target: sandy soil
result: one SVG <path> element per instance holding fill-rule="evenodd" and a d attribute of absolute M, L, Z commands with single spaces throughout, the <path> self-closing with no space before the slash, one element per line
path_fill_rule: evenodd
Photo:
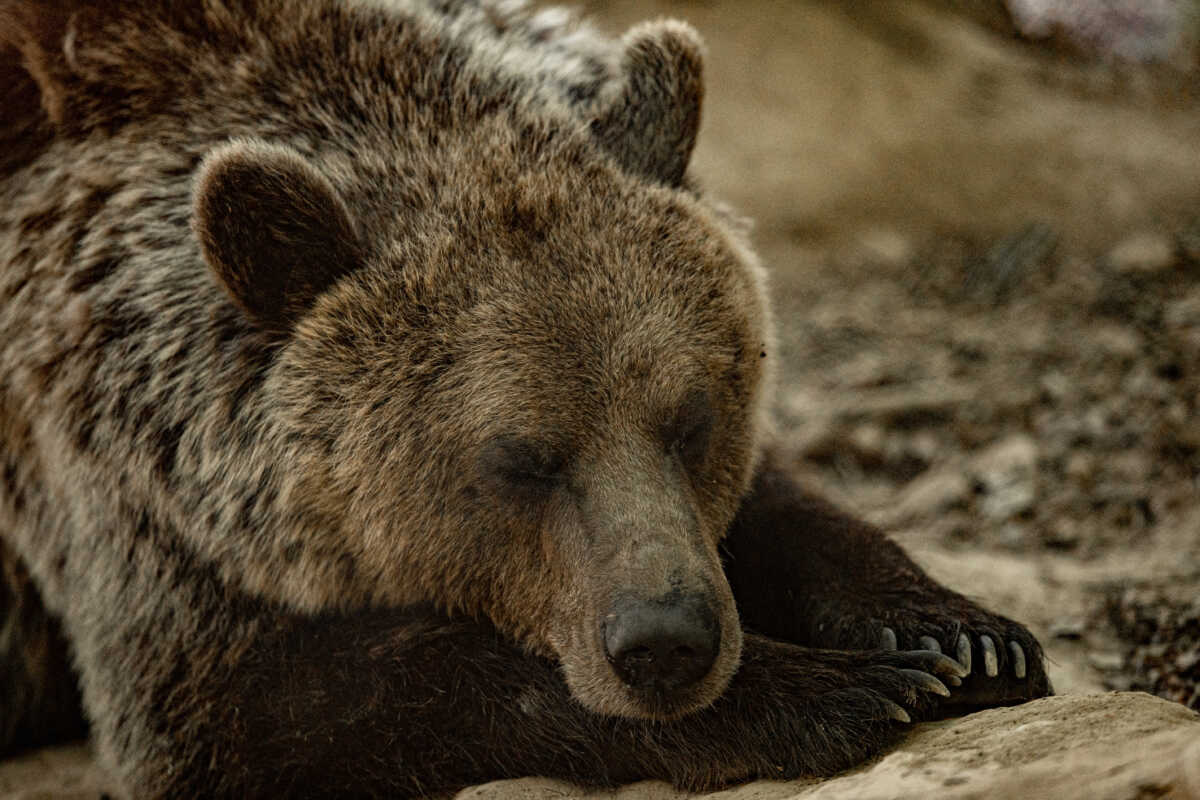
<path fill-rule="evenodd" d="M 938 2 L 746 1 L 614 2 L 582 4 L 612 30 L 661 13 L 691 20 L 709 40 L 709 97 L 696 170 L 711 190 L 757 221 L 756 243 L 772 269 L 781 332 L 779 418 L 799 472 L 841 502 L 891 529 L 940 579 L 1029 624 L 1048 647 L 1053 682 L 1066 694 L 1139 687 L 1200 708 L 1200 200 L 1200 81 L 1181 64 L 1151 69 L 1086 61 L 1017 41 Z M 94 796 L 103 782 L 80 750 L 59 750 L 0 765 L 0 793 L 27 791 L 26 796 Z M 1113 738 L 1129 715 L 1096 712 L 1078 733 Z M 1132 703 L 1167 727 L 1183 707 Z M 1037 778 L 1073 797 L 1050 761 Z M 505 797 L 564 796 L 535 793 L 529 786 L 509 788 Z M 744 796 L 794 796 L 796 788 Z"/>

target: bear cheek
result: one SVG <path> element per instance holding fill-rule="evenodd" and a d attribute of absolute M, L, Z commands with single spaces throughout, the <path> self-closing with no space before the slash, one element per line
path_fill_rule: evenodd
<path fill-rule="evenodd" d="M 587 544 L 578 510 L 573 504 L 563 504 L 548 514 L 541 531 L 541 561 L 555 583 L 554 601 L 548 612 L 544 641 L 564 665 L 574 656 L 587 647 L 588 626 L 585 621 L 594 615 L 597 603 L 591 592 L 595 582 L 590 579 L 591 569 Z M 544 596 L 550 587 L 540 590 Z"/>

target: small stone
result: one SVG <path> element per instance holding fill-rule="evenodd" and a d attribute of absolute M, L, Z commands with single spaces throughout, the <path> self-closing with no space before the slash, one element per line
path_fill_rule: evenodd
<path fill-rule="evenodd" d="M 976 260 L 968 266 L 964 279 L 964 288 L 968 296 L 998 302 L 1007 298 L 1012 292 L 1028 275 L 1044 265 L 1057 246 L 1058 235 L 1049 225 L 1035 222 L 1007 235 L 991 246 L 983 257 Z"/>
<path fill-rule="evenodd" d="M 1085 629 L 1085 624 L 1082 620 L 1076 619 L 1064 619 L 1054 622 L 1050 628 L 1050 634 L 1052 638 L 1070 641 L 1075 641 L 1081 639 Z"/>
<path fill-rule="evenodd" d="M 931 463 L 941 448 L 939 441 L 933 433 L 928 431 L 919 431 L 906 441 L 905 453 L 926 463 Z"/>
<path fill-rule="evenodd" d="M 1113 355 L 1126 359 L 1132 359 L 1138 357 L 1143 352 L 1143 344 L 1142 337 L 1133 329 L 1125 326 L 1114 324 L 1094 325 L 1087 333 L 1088 337 L 1095 345 Z"/>
<path fill-rule="evenodd" d="M 1074 520 L 1069 518 L 1060 518 L 1051 523 L 1049 530 L 1044 534 L 1043 541 L 1045 546 L 1060 550 L 1070 550 L 1076 548 L 1081 540 L 1078 523 Z"/>
<path fill-rule="evenodd" d="M 1164 309 L 1163 321 L 1167 328 L 1200 328 L 1200 289 L 1192 291 L 1181 298 L 1168 303 Z"/>
<path fill-rule="evenodd" d="M 1093 406 L 1086 411 L 1083 417 L 1083 426 L 1092 441 L 1101 439 L 1109 433 L 1110 427 L 1108 415 L 1104 409 L 1097 406 Z"/>
<path fill-rule="evenodd" d="M 885 431 L 881 426 L 869 423 L 854 427 L 849 436 L 849 441 L 861 460 L 873 463 L 884 461 L 887 436 Z"/>
<path fill-rule="evenodd" d="M 1088 654 L 1088 661 L 1096 669 L 1107 672 L 1117 672 L 1122 670 L 1125 665 L 1125 657 L 1122 653 L 1118 652 L 1093 651 Z"/>
<path fill-rule="evenodd" d="M 913 246 L 909 239 L 895 230 L 887 229 L 875 229 L 863 233 L 859 239 L 859 244 L 866 259 L 871 262 L 894 267 L 903 266 L 911 262 L 913 254 Z"/>
<path fill-rule="evenodd" d="M 1176 259 L 1174 244 L 1170 238 L 1161 234 L 1150 232 L 1142 232 L 1129 237 L 1121 242 L 1109 253 L 1107 261 L 1112 268 L 1123 273 L 1148 273 L 1164 271 L 1174 266 Z"/>
<path fill-rule="evenodd" d="M 1061 400 L 1070 394 L 1073 388 L 1073 384 L 1069 378 L 1061 372 L 1055 370 L 1043 374 L 1040 379 L 1040 385 L 1047 398 L 1057 401 Z"/>
<path fill-rule="evenodd" d="M 972 460 L 971 471 L 983 491 L 981 510 L 984 515 L 993 519 L 1007 519 L 1031 509 L 1037 497 L 1036 481 L 1039 452 L 1037 444 L 1029 435 L 1015 434 L 1000 441 L 978 455 Z"/>
<path fill-rule="evenodd" d="M 911 481 L 905 489 L 897 504 L 897 517 L 907 520 L 925 517 L 932 517 L 953 508 L 965 506 L 971 491 L 970 483 L 961 469 L 949 469 L 931 470 Z"/>
<path fill-rule="evenodd" d="M 994 541 L 999 545 L 1006 548 L 1014 550 L 1025 550 L 1028 539 L 1028 531 L 1024 526 L 1011 522 L 1002 525 L 998 531 L 994 534 Z"/>
<path fill-rule="evenodd" d="M 1179 235 L 1178 241 L 1180 249 L 1188 260 L 1195 264 L 1200 264 L 1200 223 L 1196 223 L 1190 228 Z"/>
<path fill-rule="evenodd" d="M 1068 477 L 1077 482 L 1085 483 L 1094 477 L 1096 469 L 1095 458 L 1090 452 L 1080 450 L 1070 453 L 1065 466 L 1065 472 Z"/>

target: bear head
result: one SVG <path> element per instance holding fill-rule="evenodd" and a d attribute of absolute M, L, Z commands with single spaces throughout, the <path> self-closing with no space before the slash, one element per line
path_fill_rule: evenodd
<path fill-rule="evenodd" d="M 209 149 L 192 180 L 191 231 L 213 284 L 271 355 L 250 427 L 225 439 L 236 460 L 275 462 L 285 475 L 270 494 L 280 512 L 256 533 L 254 557 L 237 558 L 216 532 L 196 526 L 194 544 L 252 593 L 304 610 L 420 604 L 487 619 L 532 651 L 558 660 L 574 697 L 598 713 L 665 719 L 706 706 L 724 690 L 741 657 L 741 626 L 717 548 L 751 480 L 766 433 L 772 332 L 762 275 L 738 221 L 699 194 L 685 174 L 700 120 L 701 44 L 682 23 L 663 21 L 633 28 L 615 51 L 606 87 L 577 106 L 512 81 L 505 101 L 419 77 L 411 86 L 431 93 L 424 104 L 394 96 L 399 77 L 383 79 L 401 37 L 359 35 L 361 52 L 327 71 L 305 101 L 354 104 L 354 135 L 326 144 L 286 123 L 207 125 L 200 116 L 222 105 L 199 103 L 186 131 L 233 129 L 238 135 Z M 38 35 L 15 39 L 42 92 L 46 118 L 60 126 L 101 106 L 77 99 L 89 84 L 56 76 L 87 68 L 88 31 L 70 31 L 70 64 L 52 58 L 63 30 L 8 13 Z M 471 59 L 443 54 L 425 59 L 430 70 L 471 72 Z M 366 3 L 368 24 L 381 26 L 388 12 Z M 197 27 L 225 19 L 209 8 Z M 333 126 L 337 113 L 324 111 L 312 117 Z M 239 69 L 250 75 L 260 64 L 242 58 Z M 287 51 L 317 59 L 317 46 Z M 230 14 L 229 41 L 244 25 Z M 126 116 L 140 108 L 120 94 Z M 121 93 L 139 91 L 125 74 Z M 278 78 L 258 85 L 300 86 Z"/>

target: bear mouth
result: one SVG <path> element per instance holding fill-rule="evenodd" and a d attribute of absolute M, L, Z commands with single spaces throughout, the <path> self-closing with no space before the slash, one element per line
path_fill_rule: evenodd
<path fill-rule="evenodd" d="M 613 665 L 606 651 L 600 665 L 604 678 L 595 684 L 571 685 L 572 691 L 579 700 L 600 713 L 631 718 L 667 721 L 700 711 L 710 706 L 725 690 L 740 661 L 741 634 L 740 627 L 732 641 L 721 641 L 709 666 L 697 677 L 688 676 L 681 679 L 674 673 L 664 678 L 651 667 L 619 668 Z M 650 656 L 638 653 L 637 658 Z"/>
<path fill-rule="evenodd" d="M 717 621 L 703 630 L 704 644 L 686 638 L 649 643 L 639 641 L 647 628 L 654 628 L 639 619 L 614 634 L 610 613 L 600 623 L 576 628 L 572 646 L 559 649 L 559 658 L 568 687 L 577 701 L 597 713 L 634 719 L 672 720 L 707 708 L 724 692 L 740 661 L 742 633 L 739 625 L 728 631 Z M 709 650 L 700 654 L 681 651 L 694 646 Z"/>

